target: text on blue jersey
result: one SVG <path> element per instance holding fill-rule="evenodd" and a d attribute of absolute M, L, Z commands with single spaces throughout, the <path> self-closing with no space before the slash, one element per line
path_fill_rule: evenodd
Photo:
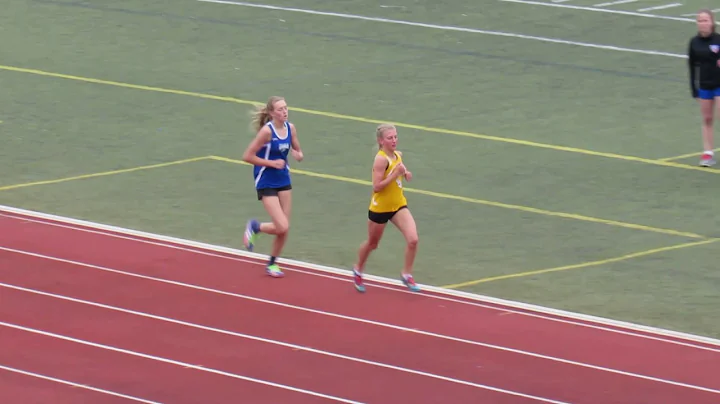
<path fill-rule="evenodd" d="M 253 166 L 253 173 L 256 189 L 275 188 L 285 187 L 291 185 L 291 181 L 288 160 L 288 156 L 292 143 L 292 133 L 289 122 L 284 123 L 287 133 L 286 138 L 280 138 L 272 122 L 265 124 L 271 129 L 271 140 L 262 147 L 256 154 L 257 157 L 269 160 L 274 160 L 283 159 L 285 162 L 285 167 L 281 169 L 263 166 Z"/>

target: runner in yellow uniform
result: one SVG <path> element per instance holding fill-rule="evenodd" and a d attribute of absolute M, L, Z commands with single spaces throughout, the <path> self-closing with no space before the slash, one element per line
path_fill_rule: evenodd
<path fill-rule="evenodd" d="M 402 281 L 412 292 L 421 290 L 414 281 L 412 273 L 413 265 L 417 250 L 418 238 L 416 225 L 413 217 L 407 205 L 407 201 L 404 195 L 402 181 L 412 179 L 412 174 L 403 163 L 401 152 L 396 150 L 397 142 L 397 129 L 391 124 L 382 124 L 377 127 L 376 133 L 379 150 L 375 157 L 372 172 L 373 191 L 369 207 L 368 218 L 368 238 L 360 247 L 358 253 L 358 262 L 353 266 L 355 288 L 360 292 L 365 292 L 365 287 L 362 279 L 365 264 L 372 250 L 376 249 L 383 234 L 386 225 L 389 220 L 402 232 L 407 244 L 405 251 L 405 264 L 401 274 Z"/>

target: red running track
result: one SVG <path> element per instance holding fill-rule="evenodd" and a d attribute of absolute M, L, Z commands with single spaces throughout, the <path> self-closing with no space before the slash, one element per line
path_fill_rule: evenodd
<path fill-rule="evenodd" d="M 452 403 L 720 403 L 720 346 L 591 323 L 429 293 L 413 294 L 393 286 L 371 283 L 366 294 L 357 294 L 347 278 L 305 268 L 291 268 L 283 280 L 265 277 L 262 263 L 249 258 L 13 214 L 1 214 L 0 227 L 0 367 L 0 383 L 0 402 L 134 402 L 189 403 L 193 402 L 354 403 L 445 403 L 453 395 Z M 71 387 L 68 383 L 90 386 L 96 390 Z"/>

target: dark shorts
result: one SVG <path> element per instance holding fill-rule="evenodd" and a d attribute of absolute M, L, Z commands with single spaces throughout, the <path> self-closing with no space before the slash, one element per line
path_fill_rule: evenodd
<path fill-rule="evenodd" d="M 720 97 L 720 87 L 717 88 L 708 90 L 704 89 L 699 89 L 698 94 L 699 98 L 702 99 L 707 100 L 711 100 L 717 97 Z"/>
<path fill-rule="evenodd" d="M 407 208 L 406 205 L 399 208 L 398 210 L 390 212 L 384 212 L 380 213 L 376 212 L 368 211 L 368 218 L 373 222 L 380 224 L 384 224 L 391 220 L 394 215 L 401 210 Z"/>
<path fill-rule="evenodd" d="M 270 188 L 258 189 L 257 192 L 258 200 L 262 200 L 263 197 L 268 196 L 278 196 L 278 193 L 282 191 L 287 191 L 292 189 L 292 185 L 287 185 L 287 186 L 276 188 Z"/>

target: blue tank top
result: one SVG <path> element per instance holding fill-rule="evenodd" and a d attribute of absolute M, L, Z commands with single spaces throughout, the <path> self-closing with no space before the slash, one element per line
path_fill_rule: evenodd
<path fill-rule="evenodd" d="M 288 156 L 291 146 L 292 135 L 289 122 L 284 123 L 287 131 L 287 136 L 283 139 L 279 137 L 271 121 L 266 124 L 270 129 L 272 134 L 270 142 L 266 143 L 256 154 L 260 158 L 271 160 L 282 159 L 287 163 L 283 169 L 279 169 L 263 166 L 254 166 L 253 173 L 256 189 L 275 188 L 285 187 L 291 185 L 291 181 L 288 160 Z"/>

